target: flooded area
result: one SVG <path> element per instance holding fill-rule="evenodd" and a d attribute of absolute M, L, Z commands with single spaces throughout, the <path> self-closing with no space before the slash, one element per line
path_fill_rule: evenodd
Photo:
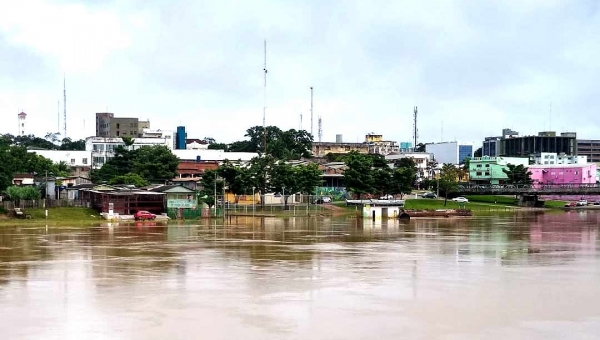
<path fill-rule="evenodd" d="M 597 339 L 600 332 L 600 212 L 574 212 L 412 220 L 407 223 L 324 218 L 266 219 L 238 218 L 226 223 L 206 221 L 196 225 L 108 225 L 93 227 L 0 226 L 0 319 L 3 339 L 542 339 Z"/>

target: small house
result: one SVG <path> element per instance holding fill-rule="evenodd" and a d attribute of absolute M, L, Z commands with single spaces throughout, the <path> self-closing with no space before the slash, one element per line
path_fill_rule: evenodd
<path fill-rule="evenodd" d="M 20 173 L 22 174 L 14 174 L 12 180 L 12 184 L 16 186 L 34 185 L 34 175 L 32 174 Z"/>
<path fill-rule="evenodd" d="M 163 203 L 167 213 L 170 218 L 184 218 L 182 219 L 196 218 L 201 216 L 201 212 L 196 195 L 195 191 L 180 185 L 164 185 L 148 190 L 151 192 L 163 194 Z"/>
<path fill-rule="evenodd" d="M 361 211 L 361 216 L 366 219 L 378 220 L 387 219 L 397 219 L 401 214 L 405 204 L 405 200 L 379 200 L 372 199 L 368 200 L 346 200 L 348 206 L 357 206 Z"/>

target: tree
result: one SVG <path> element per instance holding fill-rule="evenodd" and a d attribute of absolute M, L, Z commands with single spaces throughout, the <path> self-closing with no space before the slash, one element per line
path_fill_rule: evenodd
<path fill-rule="evenodd" d="M 389 167 L 385 168 L 373 169 L 371 174 L 372 178 L 373 188 L 382 196 L 389 194 L 394 194 L 393 184 L 392 183 L 392 171 Z"/>
<path fill-rule="evenodd" d="M 475 149 L 474 156 L 475 157 L 482 157 L 482 149 L 481 147 L 479 148 L 476 150 Z"/>
<path fill-rule="evenodd" d="M 367 194 L 373 192 L 373 179 L 371 170 L 373 162 L 371 158 L 365 155 L 363 155 L 355 151 L 353 151 L 348 154 L 346 162 L 347 169 L 344 172 L 344 181 L 346 188 L 346 190 L 358 195 L 358 199 L 360 199 L 362 194 Z"/>
<path fill-rule="evenodd" d="M 502 170 L 508 178 L 506 182 L 510 184 L 523 185 L 530 185 L 532 182 L 531 176 L 532 174 L 525 166 L 521 164 L 517 165 L 511 164 L 507 164 L 507 169 Z"/>
<path fill-rule="evenodd" d="M 220 150 L 229 151 L 229 145 L 224 143 L 210 143 L 207 148 L 209 149 Z"/>
<path fill-rule="evenodd" d="M 229 189 L 229 191 L 235 195 L 235 202 L 237 203 L 239 200 L 239 195 L 249 194 L 252 190 L 251 191 L 252 186 L 251 179 L 249 172 L 247 168 L 243 168 L 235 164 L 228 160 L 225 160 L 223 164 L 219 167 L 217 171 L 218 175 L 222 177 L 225 181 Z"/>
<path fill-rule="evenodd" d="M 127 173 L 129 174 L 116 176 L 111 179 L 110 178 L 109 184 L 114 185 L 122 184 L 129 185 L 133 185 L 137 187 L 143 187 L 148 185 L 151 184 L 139 175 L 135 173 Z"/>
<path fill-rule="evenodd" d="M 439 184 L 439 188 L 442 192 L 444 196 L 444 207 L 447 203 L 447 199 L 449 194 L 454 191 L 458 188 L 457 177 L 457 171 L 456 167 L 452 164 L 444 164 L 442 168 L 440 173 Z"/>
<path fill-rule="evenodd" d="M 215 144 L 216 142 L 216 140 L 214 138 L 210 137 L 204 137 L 203 141 L 209 144 L 209 145 L 211 144 Z"/>
<path fill-rule="evenodd" d="M 318 164 L 313 163 L 306 165 L 300 165 L 294 168 L 298 184 L 298 191 L 303 194 L 307 194 L 311 195 L 315 194 L 316 188 L 322 186 L 323 184 L 322 172 L 319 169 Z"/>
<path fill-rule="evenodd" d="M 271 168 L 269 173 L 270 177 L 270 183 L 271 187 L 274 191 L 279 193 L 283 193 L 287 190 L 288 193 L 295 193 L 299 191 L 299 187 L 295 169 L 290 165 L 282 161 L 279 161 Z M 284 210 L 287 210 L 287 197 L 284 193 Z"/>
<path fill-rule="evenodd" d="M 249 163 L 248 173 L 251 179 L 250 183 L 256 188 L 262 197 L 264 197 L 264 195 L 272 190 L 271 184 L 269 180 L 269 174 L 271 170 L 275 165 L 275 159 L 269 155 L 252 158 Z M 264 205 L 264 199 L 261 199 L 261 205 Z"/>
<path fill-rule="evenodd" d="M 156 145 L 152 146 L 144 146 L 134 151 L 135 154 L 133 160 L 132 172 L 139 174 L 143 178 L 148 181 L 160 182 L 170 180 L 177 176 L 177 168 L 179 164 L 179 159 L 164 145 Z"/>
<path fill-rule="evenodd" d="M 416 164 L 412 158 L 402 158 L 395 163 L 396 168 L 392 174 L 391 183 L 391 188 L 390 192 L 395 195 L 398 194 L 403 195 L 411 193 L 417 179 L 417 168 Z"/>
<path fill-rule="evenodd" d="M 206 170 L 202 175 L 200 183 L 200 196 L 209 207 L 213 207 L 216 203 L 215 190 L 217 194 L 222 192 L 223 188 L 223 181 L 218 181 L 217 176 L 218 174 L 216 170 Z"/>
<path fill-rule="evenodd" d="M 50 132 L 48 132 L 45 136 L 44 138 L 54 144 L 58 142 L 59 142 L 60 132 L 54 132 L 56 133 Z"/>
<path fill-rule="evenodd" d="M 429 143 L 419 143 L 414 147 L 414 151 L 417 152 L 426 152 L 426 145 Z"/>
<path fill-rule="evenodd" d="M 470 158 L 468 157 L 466 158 L 465 158 L 464 162 L 461 167 L 457 171 L 458 180 L 462 182 L 463 181 L 469 177 L 470 165 Z"/>
<path fill-rule="evenodd" d="M 430 160 L 432 161 L 429 161 L 426 167 L 426 169 L 429 178 L 433 178 L 435 173 L 438 168 L 438 162 L 434 160 Z"/>
<path fill-rule="evenodd" d="M 85 151 L 85 140 L 81 139 L 76 141 L 73 141 L 69 138 L 67 137 L 62 139 L 59 149 L 62 150 Z"/>
<path fill-rule="evenodd" d="M 28 200 L 33 200 L 38 199 L 42 196 L 39 190 L 32 186 L 11 186 L 6 189 L 7 196 L 13 201 Z"/>

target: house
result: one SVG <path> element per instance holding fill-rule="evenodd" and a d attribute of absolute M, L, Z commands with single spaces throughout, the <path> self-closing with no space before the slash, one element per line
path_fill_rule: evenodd
<path fill-rule="evenodd" d="M 208 147 L 209 143 L 207 141 L 199 139 L 186 139 L 186 148 L 187 150 L 191 150 L 208 149 Z"/>
<path fill-rule="evenodd" d="M 112 213 L 124 215 L 132 215 L 139 211 L 148 211 L 159 215 L 165 211 L 164 204 L 164 198 L 165 194 L 161 192 L 151 192 L 128 186 L 112 186 L 103 184 L 94 186 L 90 188 L 83 188 L 79 189 L 79 199 L 90 201 L 90 206 L 101 213 Z"/>
<path fill-rule="evenodd" d="M 595 184 L 597 167 L 593 162 L 589 164 L 576 164 L 530 165 L 527 169 L 532 173 L 531 178 L 534 184 Z"/>
<path fill-rule="evenodd" d="M 34 175 L 32 174 L 21 173 L 19 174 L 14 174 L 12 180 L 12 184 L 17 186 L 34 185 Z"/>
<path fill-rule="evenodd" d="M 177 177 L 173 179 L 173 182 L 177 184 L 182 185 L 187 188 L 193 190 L 197 190 L 198 184 L 200 180 L 203 173 L 207 170 L 214 170 L 218 169 L 218 162 L 214 161 L 180 161 L 176 171 L 177 171 Z"/>
<path fill-rule="evenodd" d="M 495 185 L 504 183 L 508 178 L 504 171 L 504 170 L 508 169 L 508 164 L 529 166 L 529 159 L 525 157 L 494 157 L 484 156 L 482 157 L 477 157 L 470 160 L 469 165 L 469 180 L 473 182 L 484 184 L 491 184 Z"/>
<path fill-rule="evenodd" d="M 415 163 L 417 167 L 417 174 L 419 178 L 427 178 L 431 177 L 428 170 L 428 166 L 433 158 L 433 154 L 422 152 L 400 152 L 398 153 L 392 153 L 385 156 L 386 161 L 390 163 L 393 167 L 393 163 L 403 158 L 408 158 L 412 159 Z"/>
<path fill-rule="evenodd" d="M 161 185 L 163 186 L 156 187 L 149 190 L 151 192 L 163 194 L 163 203 L 166 208 L 167 215 L 171 218 L 186 219 L 201 217 L 201 212 L 196 195 L 195 191 L 180 185 Z"/>

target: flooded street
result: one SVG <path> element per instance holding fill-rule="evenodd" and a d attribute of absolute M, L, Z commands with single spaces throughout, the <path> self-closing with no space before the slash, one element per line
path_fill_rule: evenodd
<path fill-rule="evenodd" d="M 235 218 L 226 224 L 206 221 L 202 224 L 77 227 L 0 226 L 0 320 L 3 339 L 597 339 L 600 332 L 600 213 L 576 211 L 567 213 L 524 214 L 456 219 L 413 220 L 406 224 L 322 218 L 268 219 Z"/>

